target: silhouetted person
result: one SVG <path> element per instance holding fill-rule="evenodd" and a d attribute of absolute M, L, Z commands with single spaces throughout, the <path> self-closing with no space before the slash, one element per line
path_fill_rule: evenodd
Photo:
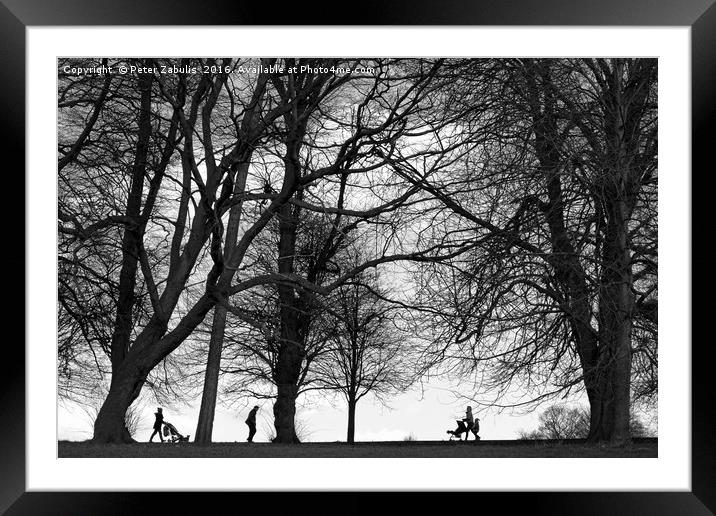
<path fill-rule="evenodd" d="M 253 438 L 256 432 L 256 414 L 260 406 L 254 406 L 252 410 L 250 411 L 248 416 L 245 422 L 249 428 L 249 435 L 247 439 L 248 442 L 253 442 Z"/>
<path fill-rule="evenodd" d="M 463 419 L 467 428 L 465 432 L 465 440 L 468 440 L 469 434 L 473 427 L 475 422 L 472 412 L 472 409 L 469 405 L 466 410 L 466 415 Z"/>
<path fill-rule="evenodd" d="M 155 414 L 155 420 L 153 428 L 153 432 L 151 435 L 149 442 L 153 442 L 153 437 L 158 433 L 161 441 L 164 442 L 162 434 L 163 414 L 160 406 Z"/>

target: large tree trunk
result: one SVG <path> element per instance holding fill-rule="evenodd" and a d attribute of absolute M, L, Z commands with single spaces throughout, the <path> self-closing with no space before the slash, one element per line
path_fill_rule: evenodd
<path fill-rule="evenodd" d="M 146 373 L 142 373 L 130 360 L 126 360 L 113 375 L 110 390 L 95 420 L 93 441 L 99 443 L 131 443 L 135 441 L 126 427 L 125 418 L 127 410 L 139 394 L 146 378 Z"/>
<path fill-rule="evenodd" d="M 631 364 L 630 339 L 627 327 L 631 323 L 625 323 L 614 333 L 607 331 L 605 337 L 612 340 L 602 350 L 602 356 L 599 379 L 594 394 L 589 396 L 590 410 L 590 430 L 587 441 L 592 443 L 607 442 L 612 445 L 619 446 L 629 443 L 630 435 L 629 425 L 630 415 L 630 386 Z"/>
<path fill-rule="evenodd" d="M 272 442 L 286 444 L 296 444 L 300 442 L 295 430 L 295 405 L 297 394 L 297 388 L 295 384 L 289 382 L 287 383 L 279 383 L 277 386 L 277 398 L 273 408 L 274 416 L 274 424 L 276 432 L 276 436 Z"/>
<path fill-rule="evenodd" d="M 629 441 L 631 361 L 631 347 L 632 315 L 634 302 L 632 290 L 632 278 L 627 230 L 628 208 L 623 199 L 616 197 L 611 199 L 607 217 L 607 229 L 603 246 L 603 262 L 602 283 L 600 291 L 600 340 L 603 386 L 601 390 L 602 400 L 600 428 L 601 438 L 615 445 L 623 445 Z"/>
<path fill-rule="evenodd" d="M 295 406 L 298 393 L 298 386 L 304 354 L 299 328 L 299 315 L 291 308 L 283 308 L 281 344 L 278 355 L 275 375 L 277 386 L 277 398 L 273 408 L 274 412 L 276 435 L 274 442 L 281 443 L 296 443 L 300 442 L 295 430 Z"/>
<path fill-rule="evenodd" d="M 605 417 L 605 408 L 602 402 L 603 396 L 600 391 L 604 386 L 594 382 L 589 389 L 587 389 L 590 411 L 589 432 L 587 436 L 587 442 L 594 444 L 601 442 L 605 440 L 604 429 L 609 424 L 605 421 L 605 426 L 602 426 L 602 422 Z"/>

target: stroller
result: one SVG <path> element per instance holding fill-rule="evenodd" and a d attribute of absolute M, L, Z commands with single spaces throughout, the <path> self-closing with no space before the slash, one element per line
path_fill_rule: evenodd
<path fill-rule="evenodd" d="M 447 430 L 447 432 L 450 436 L 450 442 L 455 438 L 461 441 L 461 434 L 466 433 L 465 442 L 469 436 L 469 432 L 472 432 L 475 437 L 476 441 L 481 439 L 478 434 L 479 430 L 479 418 L 475 418 L 474 424 L 472 428 L 468 430 L 468 428 L 464 420 L 456 420 L 458 427 L 454 430 Z"/>
<path fill-rule="evenodd" d="M 177 442 L 188 442 L 190 435 L 185 436 L 181 435 L 178 431 L 175 426 L 168 422 L 164 422 L 163 431 L 163 435 L 169 439 L 174 443 Z"/>

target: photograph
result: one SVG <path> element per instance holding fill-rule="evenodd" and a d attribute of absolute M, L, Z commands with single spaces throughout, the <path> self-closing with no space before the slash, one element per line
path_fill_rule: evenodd
<path fill-rule="evenodd" d="M 702 288 L 697 247 L 707 245 L 708 189 L 699 185 L 712 166 L 716 15 L 712 0 L 689 0 L 676 11 L 666 0 L 566 4 L 549 0 L 508 3 L 365 4 L 349 22 L 309 7 L 155 1 L 142 6 L 100 0 L 55 4 L 42 0 L 2 0 L 0 68 L 6 150 L 6 267 L 11 311 L 6 332 L 6 373 L 1 375 L 3 402 L 1 513 L 12 516 L 173 513 L 264 507 L 270 512 L 371 514 L 389 510 L 481 510 L 490 505 L 551 516 L 713 515 L 716 508 L 710 346 L 697 330 L 710 320 L 696 294 Z"/>
<path fill-rule="evenodd" d="M 585 57 L 60 57 L 56 59 L 57 258 L 56 429 L 58 458 L 498 458 L 658 459 L 659 455 L 658 243 L 659 229 L 659 58 L 608 56 Z"/>

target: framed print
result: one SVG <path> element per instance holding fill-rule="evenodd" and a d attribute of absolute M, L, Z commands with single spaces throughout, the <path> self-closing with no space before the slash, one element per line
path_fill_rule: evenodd
<path fill-rule="evenodd" d="M 469 493 L 519 503 L 543 514 L 711 514 L 714 510 L 713 390 L 709 385 L 707 347 L 693 336 L 691 304 L 692 240 L 704 241 L 691 225 L 709 218 L 690 214 L 709 205 L 692 201 L 691 168 L 703 168 L 712 141 L 715 8 L 708 1 L 672 7 L 637 1 L 565 6 L 560 3 L 365 5 L 347 25 L 303 6 L 276 13 L 263 6 L 153 4 L 136 9 L 118 3 L 5 2 L 2 8 L 5 136 L 8 152 L 19 162 L 7 172 L 7 199 L 24 206 L 9 211 L 12 248 L 8 267 L 23 268 L 25 348 L 14 345 L 3 380 L 3 507 L 10 514 L 105 512 L 118 503 L 131 512 L 146 510 L 148 491 L 161 491 L 162 510 L 186 510 L 219 492 L 228 505 L 294 491 L 290 507 L 313 508 L 327 492 L 347 492 L 335 502 L 359 511 L 384 503 L 385 492 L 440 492 L 473 506 Z"/>

